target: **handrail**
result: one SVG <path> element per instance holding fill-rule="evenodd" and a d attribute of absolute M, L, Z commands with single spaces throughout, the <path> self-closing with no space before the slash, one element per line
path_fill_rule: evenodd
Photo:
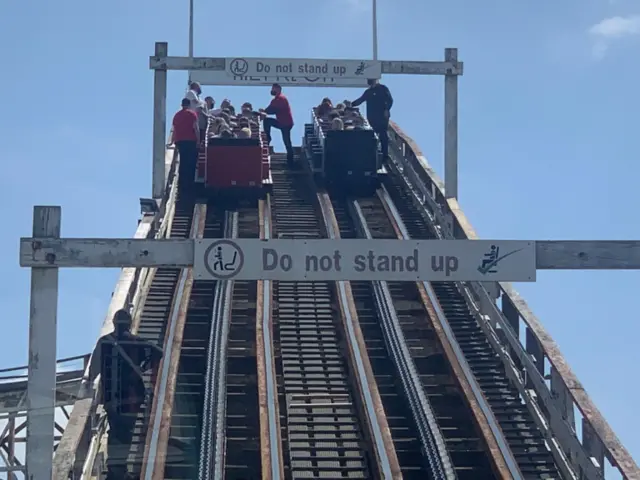
<path fill-rule="evenodd" d="M 576 440 L 588 460 L 581 459 L 573 450 L 568 460 L 575 471 L 583 474 L 597 470 L 586 478 L 604 478 L 604 456 L 628 480 L 640 478 L 638 466 L 594 404 L 562 355 L 557 345 L 523 299 L 509 283 L 503 282 L 496 284 L 502 295 L 502 312 L 481 283 L 473 282 L 460 287 L 471 290 L 481 305 L 491 310 L 489 321 L 494 328 L 498 324 L 507 334 L 500 339 L 502 344 L 507 342 L 521 376 L 528 378 L 544 375 L 544 363 L 545 359 L 552 365 L 551 388 L 543 380 L 542 385 L 533 386 L 539 397 L 533 402 L 559 414 L 560 420 L 547 419 L 550 428 L 558 438 L 565 438 L 572 443 Z M 397 149 L 398 157 L 397 168 L 420 183 L 415 185 L 422 196 L 420 200 L 427 215 L 436 221 L 437 227 L 445 238 L 474 239 L 478 238 L 456 200 L 445 198 L 444 184 L 429 164 L 417 144 L 399 128 L 395 122 L 391 121 L 389 131 L 390 139 Z M 573 409 L 575 405 L 582 414 L 582 442 L 578 438 L 575 431 Z M 522 344 L 518 326 L 521 319 L 526 327 L 526 341 Z M 487 315 L 483 307 L 481 313 Z M 539 415 L 544 410 L 539 408 Z"/>
<path fill-rule="evenodd" d="M 88 353 L 87 354 L 64 358 L 56 360 L 57 364 L 67 363 L 73 361 L 81 359 L 87 359 L 92 354 Z M 25 365 L 26 366 L 15 367 L 0 369 L 0 374 L 7 372 L 23 370 L 27 370 L 29 366 Z M 8 377 L 0 377 L 0 380 L 6 378 Z M 24 377 L 28 376 L 25 373 Z"/>

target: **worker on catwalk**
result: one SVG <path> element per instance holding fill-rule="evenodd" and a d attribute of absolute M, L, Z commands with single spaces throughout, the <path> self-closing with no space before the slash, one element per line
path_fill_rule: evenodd
<path fill-rule="evenodd" d="M 273 83 L 270 94 L 274 97 L 269 106 L 265 109 L 259 109 L 260 116 L 263 120 L 263 124 L 268 143 L 270 144 L 272 139 L 271 134 L 271 128 L 280 129 L 287 154 L 287 161 L 289 166 L 293 165 L 294 156 L 291 138 L 291 131 L 294 125 L 291 108 L 288 100 L 282 93 L 282 88 L 278 83 Z M 266 116 L 274 114 L 275 118 Z"/>
<path fill-rule="evenodd" d="M 190 102 L 189 98 L 184 98 L 181 103 L 182 107 L 174 116 L 172 124 L 173 126 L 173 141 L 178 149 L 179 157 L 179 187 L 181 191 L 193 185 L 196 171 L 201 134 L 198 116 L 198 114 L 190 109 Z"/>
<path fill-rule="evenodd" d="M 380 140 L 383 157 L 388 160 L 388 146 L 389 142 L 388 135 L 388 129 L 390 117 L 390 110 L 393 105 L 393 98 L 389 90 L 386 86 L 381 84 L 375 79 L 368 79 L 369 88 L 359 98 L 352 102 L 352 107 L 356 107 L 366 102 L 367 108 L 367 119 L 371 127 L 378 136 Z"/>
<path fill-rule="evenodd" d="M 107 446 L 107 480 L 120 480 L 133 478 L 127 470 L 127 459 L 131 445 L 136 422 L 144 404 L 150 409 L 152 402 L 152 393 L 163 352 L 160 347 L 131 333 L 132 318 L 127 310 L 118 310 L 113 317 L 114 331 L 100 338 L 92 356 L 88 374 L 83 380 L 80 396 L 85 397 L 91 395 L 96 377 L 101 374 L 100 394 L 109 426 Z M 150 370 L 150 382 L 145 382 L 144 374 Z"/>

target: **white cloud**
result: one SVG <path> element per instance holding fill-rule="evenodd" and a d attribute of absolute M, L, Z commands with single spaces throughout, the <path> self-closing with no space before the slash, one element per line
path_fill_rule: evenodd
<path fill-rule="evenodd" d="M 588 32 L 593 40 L 592 49 L 592 53 L 595 59 L 600 60 L 605 56 L 612 42 L 625 37 L 640 35 L 640 15 L 631 15 L 624 17 L 618 16 L 605 19 L 589 28 Z"/>
<path fill-rule="evenodd" d="M 634 16 L 622 17 L 618 16 L 605 19 L 590 28 L 589 33 L 598 37 L 609 38 L 620 38 L 625 36 L 636 35 L 640 34 L 640 15 L 632 15 Z"/>

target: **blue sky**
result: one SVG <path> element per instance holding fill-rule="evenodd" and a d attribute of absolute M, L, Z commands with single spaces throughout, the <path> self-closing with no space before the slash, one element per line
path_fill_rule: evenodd
<path fill-rule="evenodd" d="M 481 237 L 524 239 L 640 239 L 635 209 L 640 202 L 637 115 L 640 105 L 640 67 L 636 60 L 640 46 L 640 8 L 634 0 L 572 0 L 544 3 L 399 0 L 379 0 L 380 59 L 441 60 L 445 47 L 457 47 L 466 72 L 460 81 L 460 202 Z M 0 202 L 3 218 L 0 301 L 3 307 L 5 341 L 0 349 L 0 368 L 27 363 L 29 274 L 18 266 L 18 237 L 30 235 L 33 204 L 63 205 L 63 236 L 131 237 L 139 214 L 138 198 L 151 194 L 152 73 L 146 68 L 155 41 L 168 41 L 170 54 L 187 55 L 187 1 L 150 0 L 97 2 L 33 0 L 28 8 L 18 1 L 0 3 L 0 49 L 3 65 L 0 86 L 4 114 L 1 118 L 3 173 L 0 177 Z M 634 302 L 640 280 L 639 272 L 540 272 L 537 283 L 518 286 L 619 436 L 636 457 L 640 457 L 639 421 L 632 400 L 640 391 L 632 373 L 640 360 L 636 342 L 640 329 Z M 371 58 L 370 7 L 361 0 L 208 2 L 196 0 L 195 55 L 215 56 Z M 117 271 L 63 271 L 58 318 L 58 357 L 84 353 L 93 346 L 117 276 Z M 415 138 L 438 172 L 443 172 L 443 82 L 441 78 L 391 76 L 384 80 L 396 98 L 391 117 Z M 358 96 L 359 90 L 287 89 L 298 122 L 294 134 L 299 139 L 310 108 L 327 94 L 336 100 Z M 218 100 L 228 96 L 236 105 L 247 100 L 260 107 L 269 101 L 268 88 L 210 87 L 204 91 Z M 169 77 L 169 114 L 178 106 L 187 74 L 174 72 Z"/>

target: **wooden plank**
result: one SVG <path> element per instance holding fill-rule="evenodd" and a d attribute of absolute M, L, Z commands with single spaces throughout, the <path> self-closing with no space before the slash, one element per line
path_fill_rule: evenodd
<path fill-rule="evenodd" d="M 463 62 L 429 61 L 382 61 L 382 74 L 389 74 L 420 75 L 463 75 Z M 194 58 L 174 56 L 151 56 L 149 59 L 149 68 L 153 70 L 196 70 L 225 71 L 226 67 L 226 58 L 220 57 L 194 57 Z M 302 61 L 307 59 L 282 59 L 288 61 Z"/>
<path fill-rule="evenodd" d="M 192 57 L 166 56 L 162 57 L 156 56 L 151 56 L 149 59 L 149 68 L 153 70 L 161 69 L 172 70 L 201 70 L 224 71 L 226 67 L 226 58 L 220 57 Z"/>
<path fill-rule="evenodd" d="M 463 75 L 463 62 L 453 61 L 454 62 L 442 61 L 382 61 L 382 74 L 389 74 L 418 75 Z"/>
<path fill-rule="evenodd" d="M 52 428 L 55 422 L 57 320 L 59 277 L 59 269 L 32 268 L 31 275 L 29 329 L 29 354 L 27 388 L 27 428 L 26 461 L 28 478 L 51 478 L 52 468 L 49 459 L 54 455 L 54 432 Z M 60 237 L 61 225 L 61 207 L 35 206 L 33 212 L 33 235 L 41 237 Z"/>
<path fill-rule="evenodd" d="M 100 238 L 64 239 L 53 241 L 46 239 L 36 239 L 22 238 L 20 246 L 20 265 L 27 267 L 42 267 L 46 266 L 64 268 L 80 267 L 85 268 L 100 267 L 111 268 L 134 267 L 132 268 L 163 266 L 180 268 L 193 266 L 194 244 L 193 240 L 185 239 L 112 239 Z"/>
<path fill-rule="evenodd" d="M 537 269 L 567 270 L 580 269 L 600 270 L 605 269 L 640 269 L 640 241 L 536 241 Z"/>

